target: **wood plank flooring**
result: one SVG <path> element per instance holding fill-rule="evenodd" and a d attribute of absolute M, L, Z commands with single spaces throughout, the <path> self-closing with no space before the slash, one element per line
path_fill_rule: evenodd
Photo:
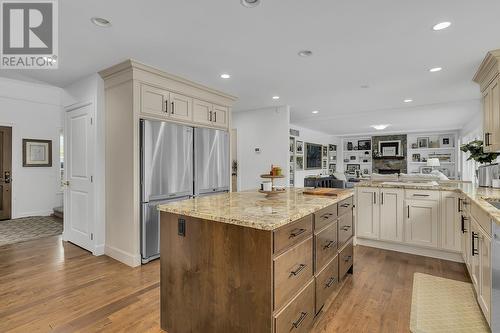
<path fill-rule="evenodd" d="M 0 332 L 161 332 L 159 321 L 159 261 L 133 269 L 106 256 L 96 257 L 69 243 L 62 242 L 60 236 L 37 240 L 0 247 Z M 355 250 L 354 276 L 348 280 L 346 286 L 332 306 L 314 328 L 313 332 L 408 332 L 413 276 L 414 271 L 464 281 L 469 281 L 464 265 L 441 260 L 358 246 Z"/>

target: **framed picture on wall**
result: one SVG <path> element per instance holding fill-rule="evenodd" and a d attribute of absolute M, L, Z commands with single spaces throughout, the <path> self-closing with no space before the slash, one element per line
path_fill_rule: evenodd
<path fill-rule="evenodd" d="M 296 163 L 295 161 L 296 166 L 296 170 L 303 170 L 303 156 L 297 156 L 296 159 Z"/>
<path fill-rule="evenodd" d="M 444 135 L 439 137 L 439 147 L 444 148 L 454 147 L 454 141 L 452 136 L 450 135 Z"/>
<path fill-rule="evenodd" d="M 360 170 L 360 165 L 358 164 L 347 164 L 346 167 L 346 171 L 350 173 L 351 172 L 355 172 L 356 170 Z"/>
<path fill-rule="evenodd" d="M 429 148 L 429 137 L 419 137 L 418 136 L 417 141 L 418 148 Z"/>
<path fill-rule="evenodd" d="M 52 140 L 24 139 L 23 139 L 22 143 L 23 157 L 23 167 L 52 167 Z"/>
<path fill-rule="evenodd" d="M 296 141 L 296 146 L 295 144 L 296 150 L 296 154 L 299 155 L 303 155 L 304 148 L 304 144 L 303 141 Z"/>

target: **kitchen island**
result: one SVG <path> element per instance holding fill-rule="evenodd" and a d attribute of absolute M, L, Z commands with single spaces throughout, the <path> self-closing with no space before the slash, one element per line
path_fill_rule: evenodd
<path fill-rule="evenodd" d="M 353 268 L 353 192 L 349 190 L 341 191 L 334 197 L 310 195 L 303 194 L 301 189 L 290 189 L 285 193 L 269 197 L 254 191 L 230 193 L 186 200 L 159 206 L 161 213 L 161 277 L 161 327 L 169 333 L 198 332 L 308 332 L 318 317 L 337 295 Z"/>

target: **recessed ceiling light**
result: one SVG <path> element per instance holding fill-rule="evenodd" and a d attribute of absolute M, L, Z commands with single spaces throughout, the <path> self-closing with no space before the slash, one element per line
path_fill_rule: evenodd
<path fill-rule="evenodd" d="M 442 70 L 442 68 L 440 67 L 435 67 L 430 69 L 429 68 L 429 72 L 438 72 Z"/>
<path fill-rule="evenodd" d="M 278 96 L 273 96 L 272 99 L 274 100 L 278 100 L 281 98 Z"/>
<path fill-rule="evenodd" d="M 317 114 L 320 112 L 318 110 L 314 110 L 313 112 L 312 110 L 312 114 Z"/>
<path fill-rule="evenodd" d="M 312 55 L 312 51 L 308 50 L 302 50 L 298 52 L 298 55 L 302 57 L 308 57 Z"/>
<path fill-rule="evenodd" d="M 433 26 L 433 30 L 437 31 L 442 30 L 448 28 L 451 24 L 451 22 L 450 22 L 444 21 L 446 22 L 441 22 Z"/>
<path fill-rule="evenodd" d="M 111 26 L 111 22 L 109 20 L 99 17 L 92 17 L 91 20 L 92 23 L 100 27 L 109 27 Z"/>
<path fill-rule="evenodd" d="M 246 7 L 248 8 L 252 8 L 257 6 L 260 5 L 261 1 L 262 0 L 241 0 L 241 4 Z"/>
<path fill-rule="evenodd" d="M 413 99 L 404 99 L 404 103 L 409 103 L 413 102 Z"/>
<path fill-rule="evenodd" d="M 223 74 L 221 74 L 220 77 L 224 79 L 228 79 L 232 76 L 226 73 Z"/>
<path fill-rule="evenodd" d="M 383 130 L 389 126 L 391 125 L 387 124 L 380 124 L 378 125 L 373 125 L 369 126 L 377 130 Z"/>

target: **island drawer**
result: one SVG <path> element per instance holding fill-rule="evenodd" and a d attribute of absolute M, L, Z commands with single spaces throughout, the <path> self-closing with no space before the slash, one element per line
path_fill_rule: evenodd
<path fill-rule="evenodd" d="M 439 191 L 431 190 L 411 190 L 407 189 L 406 191 L 405 189 L 405 198 L 408 199 L 429 200 L 436 200 L 434 201 L 440 200 L 440 193 Z"/>
<path fill-rule="evenodd" d="M 276 254 L 282 251 L 292 245 L 298 242 L 308 236 L 312 234 L 313 223 L 312 222 L 312 214 L 302 218 L 297 221 L 284 226 L 274 231 L 273 235 L 274 253 Z"/>
<path fill-rule="evenodd" d="M 313 275 L 313 240 L 311 236 L 277 257 L 273 260 L 274 276 L 274 309 L 279 309 L 295 294 L 301 289 Z"/>
<path fill-rule="evenodd" d="M 353 265 L 353 244 L 352 239 L 340 252 L 338 256 L 339 264 L 339 280 L 343 280 L 342 279 Z"/>
<path fill-rule="evenodd" d="M 314 212 L 314 216 L 315 230 L 319 230 L 323 228 L 325 226 L 333 221 L 335 221 L 338 216 L 337 208 L 337 204 L 333 204 L 315 213 Z"/>
<path fill-rule="evenodd" d="M 339 247 L 343 246 L 343 244 L 353 236 L 353 213 L 352 211 L 340 217 L 338 221 L 338 245 Z"/>
<path fill-rule="evenodd" d="M 350 210 L 352 213 L 353 203 L 353 197 L 350 197 L 338 203 L 338 216 L 341 216 L 349 212 Z"/>
<path fill-rule="evenodd" d="M 337 223 L 336 221 L 315 234 L 315 272 L 319 272 L 332 258 L 336 256 L 338 247 L 337 234 Z"/>
<path fill-rule="evenodd" d="M 287 333 L 291 332 L 298 333 L 308 333 L 312 325 L 315 314 L 314 311 L 314 280 L 311 280 L 291 302 L 281 311 L 275 316 L 275 333 Z"/>
<path fill-rule="evenodd" d="M 335 256 L 327 265 L 316 277 L 315 281 L 316 299 L 316 315 L 324 305 L 326 301 L 332 294 L 335 291 L 339 284 L 338 265 L 338 256 Z"/>
<path fill-rule="evenodd" d="M 491 224 L 491 220 L 489 216 L 480 206 L 473 202 L 472 202 L 471 206 L 470 213 L 489 236 L 491 236 L 491 231 L 492 226 Z"/>

